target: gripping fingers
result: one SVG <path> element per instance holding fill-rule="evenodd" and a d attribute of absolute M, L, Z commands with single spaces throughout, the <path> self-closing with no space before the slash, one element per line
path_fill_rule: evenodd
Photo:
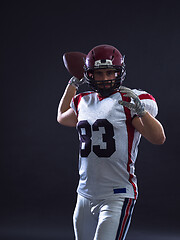
<path fill-rule="evenodd" d="M 75 86 L 76 88 L 77 90 L 78 88 L 78 87 L 84 83 L 85 83 L 85 78 L 81 78 L 80 80 L 77 78 L 73 76 L 69 81 L 68 83 L 71 85 Z"/>
<path fill-rule="evenodd" d="M 125 107 L 130 108 L 128 109 L 132 110 L 140 117 L 144 116 L 144 115 L 146 112 L 144 108 L 144 104 L 142 104 L 139 98 L 131 89 L 121 86 L 120 88 L 120 92 L 126 94 L 123 96 L 127 97 L 132 98 L 134 103 L 131 103 L 119 100 L 118 103 L 124 106 Z"/>
<path fill-rule="evenodd" d="M 131 89 L 124 86 L 120 86 L 120 91 L 124 91 L 131 90 Z"/>
<path fill-rule="evenodd" d="M 135 108 L 135 107 L 133 103 L 130 103 L 125 101 L 119 100 L 118 103 L 123 106 L 129 108 L 130 110 L 134 110 Z"/>
<path fill-rule="evenodd" d="M 120 88 L 120 92 L 123 93 L 127 93 L 123 96 L 133 98 L 134 100 L 138 98 L 136 94 L 129 88 L 122 86 Z"/>

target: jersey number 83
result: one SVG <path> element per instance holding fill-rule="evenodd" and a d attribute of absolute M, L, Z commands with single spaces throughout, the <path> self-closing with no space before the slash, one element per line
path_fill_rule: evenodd
<path fill-rule="evenodd" d="M 110 157 L 116 150 L 114 135 L 114 129 L 112 124 L 106 119 L 98 119 L 91 125 L 87 120 L 83 120 L 78 123 L 77 128 L 80 138 L 80 153 L 81 157 L 88 157 L 92 150 L 98 157 Z M 92 145 L 92 138 L 93 132 L 100 132 L 100 128 L 104 128 L 104 133 L 101 134 L 101 139 L 103 143 L 106 143 L 106 147 L 102 148 L 99 143 L 99 145 Z"/>

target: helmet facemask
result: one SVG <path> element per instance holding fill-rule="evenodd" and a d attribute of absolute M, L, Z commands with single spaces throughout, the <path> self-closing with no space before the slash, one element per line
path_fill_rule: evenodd
<path fill-rule="evenodd" d="M 117 90 L 118 90 L 124 79 L 126 74 L 125 69 L 123 66 L 117 66 L 107 65 L 102 66 L 104 67 L 100 66 L 96 67 L 96 66 L 92 69 L 85 69 L 85 71 L 84 75 L 86 79 L 87 84 L 88 83 L 92 90 L 99 93 L 102 97 L 107 97 L 113 93 Z M 94 71 L 99 69 L 107 69 L 115 71 L 115 78 L 106 80 L 95 80 L 94 77 Z"/>

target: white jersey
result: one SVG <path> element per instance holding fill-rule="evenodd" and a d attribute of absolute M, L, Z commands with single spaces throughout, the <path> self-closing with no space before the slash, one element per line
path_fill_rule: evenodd
<path fill-rule="evenodd" d="M 78 118 L 77 129 L 79 133 L 80 146 L 79 159 L 79 172 L 80 178 L 77 192 L 81 195 L 89 199 L 102 199 L 120 195 L 123 197 L 136 199 L 138 194 L 137 181 L 135 174 L 135 163 L 138 151 L 138 146 L 141 135 L 132 125 L 132 119 L 135 114 L 127 108 L 119 104 L 118 100 L 130 101 L 130 98 L 124 96 L 124 94 L 117 92 L 106 98 L 100 98 L 96 92 L 85 92 L 77 95 L 71 100 L 71 106 L 77 115 Z M 140 99 L 144 104 L 146 109 L 151 115 L 156 116 L 158 109 L 155 99 L 149 94 L 147 92 L 134 89 L 133 91 L 138 95 Z"/>

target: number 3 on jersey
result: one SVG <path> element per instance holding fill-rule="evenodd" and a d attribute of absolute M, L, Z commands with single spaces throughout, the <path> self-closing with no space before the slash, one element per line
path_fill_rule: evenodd
<path fill-rule="evenodd" d="M 80 153 L 82 157 L 86 157 L 90 154 L 91 150 L 99 157 L 110 157 L 115 151 L 116 150 L 115 145 L 114 132 L 113 125 L 106 119 L 100 119 L 96 120 L 92 126 L 91 126 L 87 120 L 84 120 L 79 122 L 77 127 L 80 137 Z M 102 149 L 100 145 L 92 145 L 92 132 L 96 132 L 99 131 L 100 126 L 102 128 L 104 128 L 105 133 L 102 133 L 102 142 L 107 144 L 105 150 L 104 148 Z"/>

